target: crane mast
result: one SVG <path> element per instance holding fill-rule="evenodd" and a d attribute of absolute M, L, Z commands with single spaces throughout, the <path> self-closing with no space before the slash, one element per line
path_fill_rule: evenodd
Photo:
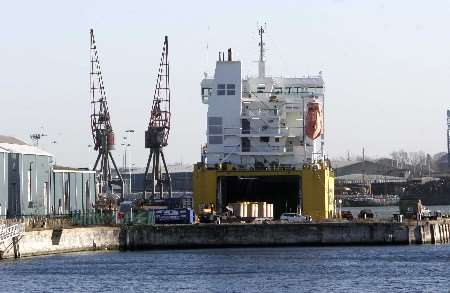
<path fill-rule="evenodd" d="M 93 29 L 90 29 L 90 83 L 91 105 L 91 124 L 92 136 L 94 143 L 94 150 L 98 152 L 97 158 L 94 165 L 93 170 L 97 172 L 98 180 L 100 184 L 100 188 L 99 192 L 100 196 L 110 196 L 113 192 L 112 186 L 115 185 L 121 189 L 121 198 L 123 198 L 123 179 L 111 153 L 111 150 L 114 150 L 115 140 L 111 122 L 107 99 L 102 76 L 101 68 L 98 55 Z M 110 160 L 119 178 L 114 179 L 111 173 L 111 169 Z"/>
<path fill-rule="evenodd" d="M 150 149 L 150 151 L 145 172 L 145 180 L 144 197 L 146 197 L 147 188 L 149 182 L 151 185 L 151 195 L 153 200 L 158 192 L 159 198 L 163 198 L 164 189 L 167 187 L 169 198 L 172 194 L 171 179 L 164 156 L 163 148 L 168 145 L 168 138 L 170 130 L 170 122 L 171 118 L 170 101 L 169 71 L 168 54 L 168 37 L 165 36 L 160 63 L 157 78 L 150 117 L 150 121 L 147 129 L 145 133 L 145 147 Z M 151 178 L 148 178 L 150 166 L 151 164 Z M 164 170 L 161 170 L 161 162 L 162 162 Z"/>

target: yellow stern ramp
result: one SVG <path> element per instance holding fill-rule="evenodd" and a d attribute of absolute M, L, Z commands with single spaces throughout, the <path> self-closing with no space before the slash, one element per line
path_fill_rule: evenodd
<path fill-rule="evenodd" d="M 306 164 L 302 170 L 284 168 L 260 170 L 239 169 L 231 164 L 224 164 L 215 168 L 208 168 L 200 163 L 194 166 L 193 179 L 193 203 L 196 214 L 207 207 L 212 207 L 218 213 L 222 213 L 229 203 L 242 202 L 265 202 L 274 204 L 274 217 L 278 219 L 283 212 L 297 212 L 301 210 L 302 214 L 311 216 L 315 219 L 325 219 L 332 218 L 335 212 L 334 189 L 334 173 L 328 164 L 324 163 Z"/>

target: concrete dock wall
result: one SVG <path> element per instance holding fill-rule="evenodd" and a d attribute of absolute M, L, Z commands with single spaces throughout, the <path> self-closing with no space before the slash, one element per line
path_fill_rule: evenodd
<path fill-rule="evenodd" d="M 233 225 L 197 225 L 175 226 L 129 226 L 122 235 L 121 244 L 124 249 L 145 249 L 165 247 L 181 247 L 185 248 L 198 247 L 248 246 L 310 245 L 334 245 L 391 244 L 410 244 L 409 226 L 393 223 L 322 223 L 320 224 L 290 224 L 246 225 L 239 224 Z"/>
<path fill-rule="evenodd" d="M 317 245 L 383 245 L 406 244 L 449 243 L 450 239 L 450 221 L 435 221 L 434 222 L 390 223 L 354 223 L 278 224 L 229 224 L 217 225 L 211 224 L 189 225 L 151 225 L 115 227 L 100 227 L 41 230 L 26 232 L 21 237 L 19 241 L 19 252 L 21 257 L 80 251 L 115 249 L 130 250 L 160 248 L 188 248 L 211 247 L 250 246 Z M 14 258 L 14 251 L 10 245 L 9 249 L 2 248 L 4 258 Z"/>
<path fill-rule="evenodd" d="M 450 223 L 447 221 L 433 221 L 431 222 L 426 222 L 422 224 L 416 226 L 414 230 L 416 239 L 415 238 L 417 244 L 433 244 L 450 243 Z"/>
<path fill-rule="evenodd" d="M 62 253 L 69 252 L 84 251 L 100 249 L 119 249 L 119 240 L 120 228 L 116 227 L 97 227 L 93 228 L 78 228 L 66 229 L 42 230 L 26 232 L 18 239 L 20 257 L 43 255 Z M 14 257 L 14 252 L 13 247 L 9 246 L 7 250 L 3 253 L 3 258 L 10 258 Z M 5 247 L 1 247 L 0 249 L 5 249 Z"/>

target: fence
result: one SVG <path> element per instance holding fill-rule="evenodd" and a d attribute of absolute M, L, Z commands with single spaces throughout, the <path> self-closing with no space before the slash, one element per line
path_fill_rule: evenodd
<path fill-rule="evenodd" d="M 4 216 L 0 218 L 0 225 L 11 225 L 20 223 L 24 225 L 26 231 L 39 228 L 68 227 L 72 225 L 71 220 L 69 215 L 47 216 L 43 216 L 32 215 L 28 216 L 22 216 L 18 217 L 8 218 Z"/>
<path fill-rule="evenodd" d="M 75 226 L 81 226 L 128 225 L 136 224 L 141 225 L 151 225 L 155 224 L 155 215 L 153 211 L 130 211 L 125 213 L 113 212 L 87 213 L 73 213 L 68 215 L 48 216 L 23 216 L 11 218 L 0 217 L 0 225 L 6 225 L 23 224 L 26 232 L 27 231 L 38 229 L 69 228 Z"/>
<path fill-rule="evenodd" d="M 132 210 L 125 213 L 118 212 L 106 213 L 100 213 L 82 214 L 80 213 L 72 214 L 72 224 L 80 226 L 103 225 L 129 225 L 133 224 L 148 225 L 153 225 L 155 222 L 155 216 L 153 211 L 141 211 L 137 212 Z"/>
<path fill-rule="evenodd" d="M 123 214 L 119 214 L 117 218 L 117 224 L 121 224 L 128 225 L 132 224 L 149 225 L 154 225 L 155 223 L 155 215 L 154 211 L 145 211 L 135 212 L 131 210 L 132 211 Z"/>

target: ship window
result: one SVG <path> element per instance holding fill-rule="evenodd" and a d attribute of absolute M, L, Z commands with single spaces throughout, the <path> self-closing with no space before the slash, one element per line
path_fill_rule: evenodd
<path fill-rule="evenodd" d="M 211 88 L 205 88 L 207 87 L 201 89 L 201 95 L 204 96 L 210 96 L 211 92 Z"/>
<path fill-rule="evenodd" d="M 282 88 L 281 87 L 278 87 L 274 88 L 274 93 L 277 94 L 281 94 L 282 92 Z"/>
<path fill-rule="evenodd" d="M 223 131 L 221 124 L 220 126 L 218 125 L 209 125 L 208 129 L 208 133 L 209 135 L 216 134 L 222 134 L 222 130 Z"/>
<path fill-rule="evenodd" d="M 215 144 L 222 144 L 223 142 L 223 137 L 221 136 L 209 136 L 208 143 L 212 145 Z"/>
<path fill-rule="evenodd" d="M 217 95 L 225 95 L 225 84 L 218 84 L 217 87 Z"/>
<path fill-rule="evenodd" d="M 208 125 L 222 125 L 222 117 L 217 117 L 212 116 L 208 117 Z"/>
<path fill-rule="evenodd" d="M 212 117 L 208 117 L 208 127 L 209 143 L 212 144 L 222 144 L 222 136 L 215 136 L 213 135 L 222 134 L 223 132 L 223 124 L 222 117 L 216 117 L 210 116 Z"/>
<path fill-rule="evenodd" d="M 279 142 L 279 138 L 277 136 L 275 139 L 275 142 Z"/>
<path fill-rule="evenodd" d="M 235 84 L 227 84 L 227 95 L 235 95 L 235 86 L 236 88 Z"/>
<path fill-rule="evenodd" d="M 270 140 L 270 138 L 268 137 L 260 137 L 260 142 L 264 142 L 268 143 Z"/>

